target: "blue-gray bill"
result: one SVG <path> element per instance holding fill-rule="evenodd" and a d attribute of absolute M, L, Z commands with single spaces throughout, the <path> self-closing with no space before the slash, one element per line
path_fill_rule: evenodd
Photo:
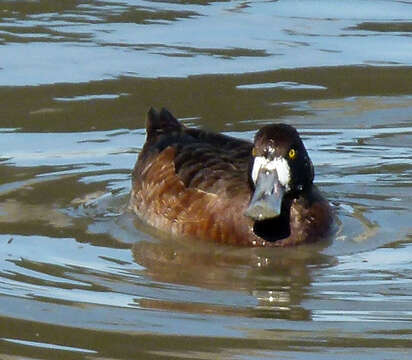
<path fill-rule="evenodd" d="M 254 193 L 248 207 L 245 212 L 245 215 L 257 220 L 263 220 L 279 216 L 281 212 L 282 201 L 285 190 L 284 186 L 280 184 L 276 170 L 261 169 L 259 172 L 258 177 L 256 181 Z"/>

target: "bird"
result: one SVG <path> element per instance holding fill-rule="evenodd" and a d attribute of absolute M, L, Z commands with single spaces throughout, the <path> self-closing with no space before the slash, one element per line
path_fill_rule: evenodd
<path fill-rule="evenodd" d="M 151 107 L 147 114 L 146 129 L 146 139 L 133 170 L 129 207 L 140 219 L 163 233 L 178 237 L 205 240 L 227 245 L 257 247 L 286 247 L 309 243 L 327 238 L 331 231 L 334 219 L 332 207 L 314 184 L 314 166 L 296 129 L 290 125 L 279 123 L 265 125 L 256 132 L 253 142 L 201 129 L 187 127 L 181 123 L 165 108 L 158 111 Z"/>

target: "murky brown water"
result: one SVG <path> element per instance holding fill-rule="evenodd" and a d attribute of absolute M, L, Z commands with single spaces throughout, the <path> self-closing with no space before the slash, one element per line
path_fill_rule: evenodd
<path fill-rule="evenodd" d="M 412 151 L 412 3 L 408 1 L 219 1 L 156 1 L 10 0 L 0 2 L 0 359 L 9 359 L 355 359 L 410 359 L 412 355 Z M 317 170 L 317 184 L 336 207 L 339 221 L 337 234 L 331 242 L 292 249 L 240 249 L 161 238 L 126 211 L 131 170 L 145 138 L 144 121 L 149 106 L 166 106 L 187 124 L 251 139 L 260 125 L 277 120 L 295 125 L 301 133 Z"/>

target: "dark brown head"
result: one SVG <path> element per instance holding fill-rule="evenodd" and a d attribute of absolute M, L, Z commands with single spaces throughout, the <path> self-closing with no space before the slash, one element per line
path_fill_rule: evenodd
<path fill-rule="evenodd" d="M 286 194 L 296 194 L 303 191 L 312 185 L 314 177 L 314 171 L 313 166 L 302 141 L 296 129 L 291 126 L 284 124 L 273 124 L 264 127 L 256 133 L 253 150 L 253 164 L 251 172 L 251 178 L 255 189 L 250 203 L 245 214 L 256 220 L 262 220 L 275 217 L 280 214 L 283 196 Z"/>

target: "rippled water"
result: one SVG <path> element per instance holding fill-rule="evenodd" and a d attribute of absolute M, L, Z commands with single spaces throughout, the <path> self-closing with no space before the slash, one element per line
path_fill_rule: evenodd
<path fill-rule="evenodd" d="M 412 228 L 411 224 L 412 196 L 412 3 L 408 1 L 198 1 L 26 1 L 0 1 L 0 359 L 13 359 L 332 359 L 410 359 L 412 355 Z M 126 208 L 130 186 L 130 172 L 145 139 L 144 114 L 150 106 L 166 106 L 187 125 L 208 128 L 250 140 L 258 127 L 278 120 L 298 127 L 316 168 L 316 182 L 335 207 L 338 219 L 336 234 L 330 242 L 291 249 L 244 249 L 165 238 L 141 223 Z"/>

